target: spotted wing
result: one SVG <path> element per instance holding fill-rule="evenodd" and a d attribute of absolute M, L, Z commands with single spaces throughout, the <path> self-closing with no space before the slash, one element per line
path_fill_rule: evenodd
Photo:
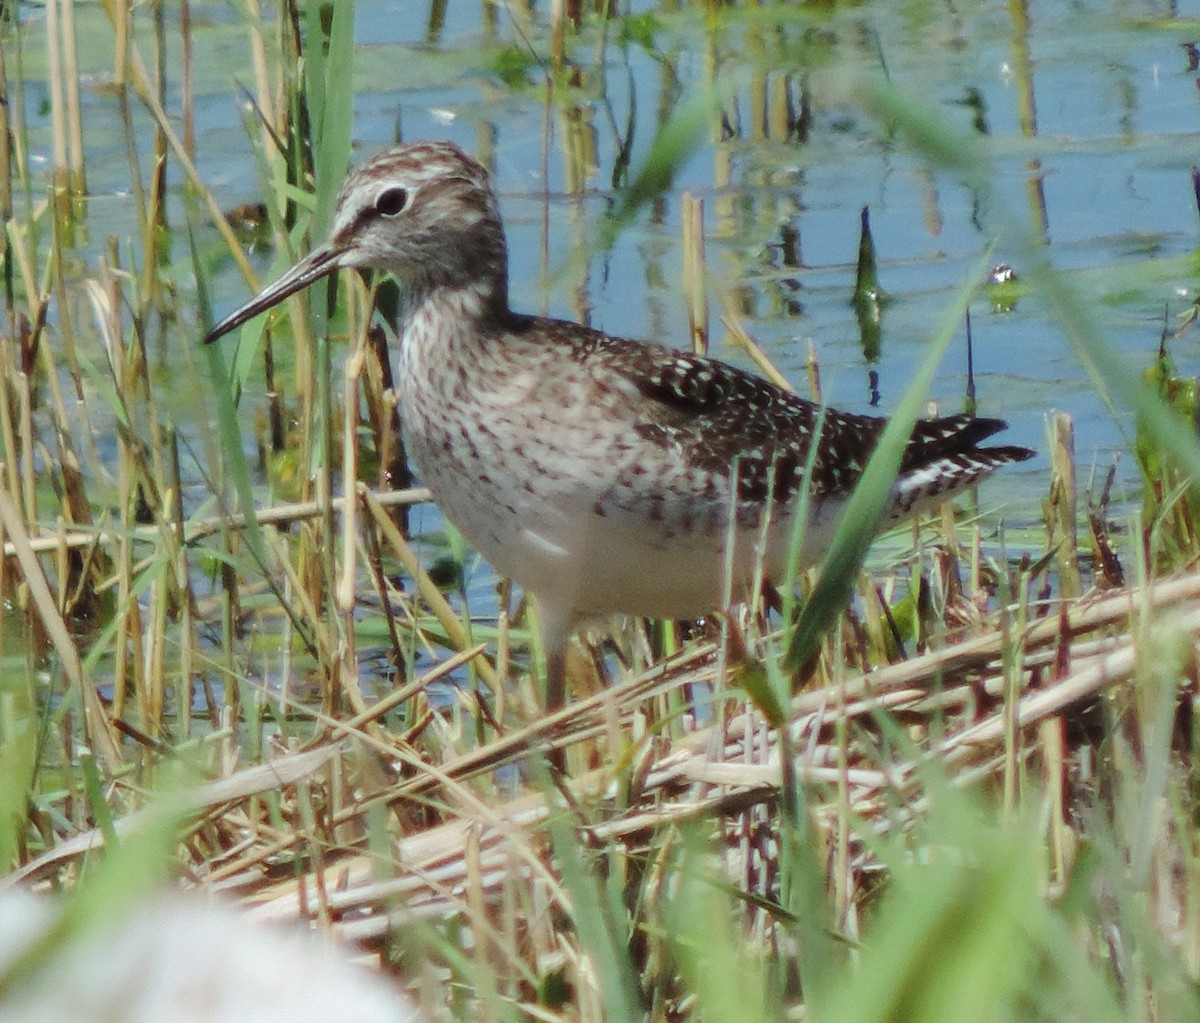
<path fill-rule="evenodd" d="M 642 437 L 676 453 L 721 493 L 728 493 L 732 471 L 736 465 L 738 499 L 757 505 L 769 498 L 785 502 L 801 489 L 812 443 L 819 443 L 812 467 L 811 495 L 817 499 L 848 494 L 859 480 L 885 426 L 887 419 L 825 409 L 761 378 L 720 361 L 660 346 L 625 340 L 570 325 L 570 331 L 556 331 L 557 321 L 531 319 L 528 325 L 542 335 L 572 346 L 576 359 L 619 377 L 621 387 L 635 391 L 641 401 L 634 429 Z M 903 505 L 910 506 L 924 497 L 959 488 L 1004 464 L 1032 457 L 1032 450 L 1016 447 L 978 448 L 979 443 L 1007 427 L 1003 420 L 957 415 L 917 422 L 901 463 L 898 486 Z"/>
<path fill-rule="evenodd" d="M 885 423 L 884 419 L 847 414 L 826 408 L 823 418 L 820 407 L 764 380 L 722 362 L 685 353 L 633 344 L 616 354 L 624 358 L 623 372 L 646 400 L 636 429 L 642 436 L 682 451 L 692 466 L 728 483 L 732 467 L 737 465 L 738 497 L 744 501 L 788 500 L 800 489 L 811 446 L 817 440 L 818 452 L 813 464 L 812 495 L 818 497 L 848 492 L 858 480 Z"/>

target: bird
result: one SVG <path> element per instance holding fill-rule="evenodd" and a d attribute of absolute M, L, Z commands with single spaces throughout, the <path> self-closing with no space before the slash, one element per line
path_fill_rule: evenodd
<path fill-rule="evenodd" d="M 726 362 L 659 344 L 616 337 L 575 322 L 520 313 L 509 305 L 508 247 L 497 195 L 485 168 L 451 141 L 421 141 L 394 145 L 350 172 L 340 189 L 329 238 L 209 331 L 209 344 L 307 286 L 344 267 L 391 272 L 405 295 L 404 311 L 397 327 L 400 414 L 410 460 L 443 514 L 495 569 L 535 597 L 546 662 L 545 705 L 548 712 L 564 706 L 567 647 L 576 629 L 586 621 L 618 614 L 664 619 L 701 618 L 747 598 L 751 585 L 787 580 L 800 508 L 807 510 L 798 565 L 815 565 L 828 545 L 840 514 L 887 422 L 884 418 L 828 409 Z M 916 422 L 880 524 L 885 527 L 938 504 L 1008 464 L 1024 461 L 1035 453 L 1019 445 L 979 446 L 1008 425 L 999 419 L 958 414 Z"/>

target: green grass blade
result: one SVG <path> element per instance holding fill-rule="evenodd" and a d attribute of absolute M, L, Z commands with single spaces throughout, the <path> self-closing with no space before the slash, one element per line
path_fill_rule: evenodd
<path fill-rule="evenodd" d="M 1022 995 L 1039 981 L 1032 935 L 1039 933 L 1048 912 L 1040 897 L 1040 838 L 1035 821 L 1010 821 L 988 827 L 970 811 L 969 801 L 959 795 L 941 806 L 917 846 L 931 851 L 932 859 L 915 858 L 896 849 L 892 887 L 880 908 L 849 977 L 839 986 L 826 1018 L 845 1023 L 880 1023 L 903 1020 L 949 1023 L 970 1019 L 1004 1019 L 1021 1004 Z"/>
<path fill-rule="evenodd" d="M 244 536 L 256 561 L 265 569 L 274 562 L 268 552 L 257 517 L 250 472 L 242 445 L 236 406 L 236 386 L 228 371 L 220 345 L 203 345 L 211 388 L 217 404 L 217 427 L 227 480 L 231 480 L 239 509 L 245 517 Z M 212 320 L 207 281 L 193 231 L 189 228 L 187 233 L 197 285 L 197 294 L 201 324 L 207 329 Z"/>
<path fill-rule="evenodd" d="M 682 857 L 676 882 L 678 889 L 666 909 L 666 923 L 673 951 L 689 990 L 694 991 L 701 1011 L 698 1017 L 709 1023 L 765 1023 L 783 1018 L 780 1001 L 761 959 L 756 959 L 753 949 L 738 931 L 738 912 L 714 859 L 704 852 L 702 843 L 692 841 Z"/>
<path fill-rule="evenodd" d="M 990 249 L 970 270 L 968 279 L 942 321 L 910 386 L 906 389 L 840 519 L 831 544 L 823 560 L 817 583 L 801 607 L 784 661 L 785 669 L 793 673 L 816 652 L 819 642 L 846 605 L 887 502 L 913 428 L 943 358 L 965 316 L 969 301 L 983 279 L 991 254 Z"/>
<path fill-rule="evenodd" d="M 349 166 L 353 121 L 354 14 L 356 5 L 350 0 L 328 7 L 312 3 L 307 8 L 308 44 L 305 51 L 310 70 L 306 77 L 307 98 L 314 126 L 313 151 L 317 193 L 313 225 L 314 234 L 323 237 L 330 227 L 338 193 Z M 327 36 L 321 23 L 327 12 L 330 16 Z"/>
<path fill-rule="evenodd" d="M 613 1023 L 639 1023 L 643 1019 L 636 977 L 628 956 L 628 937 L 618 934 L 619 921 L 625 914 L 619 900 L 606 899 L 606 886 L 587 870 L 585 858 L 589 854 L 580 844 L 564 817 L 559 814 L 550 824 L 555 856 L 572 903 L 573 917 L 583 947 L 593 959 L 600 988 L 605 994 L 605 1019 Z"/>

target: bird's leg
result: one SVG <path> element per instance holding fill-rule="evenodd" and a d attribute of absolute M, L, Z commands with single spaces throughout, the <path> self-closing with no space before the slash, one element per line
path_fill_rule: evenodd
<path fill-rule="evenodd" d="M 571 633 L 572 616 L 538 601 L 540 634 L 546 666 L 545 693 L 545 710 L 547 714 L 553 714 L 564 706 L 566 691 L 567 653 Z M 566 771 L 565 749 L 552 747 L 547 753 L 547 762 L 553 773 L 561 777 Z"/>
<path fill-rule="evenodd" d="M 571 632 L 571 615 L 538 602 L 540 634 L 546 663 L 545 696 L 545 709 L 547 713 L 552 713 L 562 708 L 565 702 L 566 688 L 567 653 Z"/>

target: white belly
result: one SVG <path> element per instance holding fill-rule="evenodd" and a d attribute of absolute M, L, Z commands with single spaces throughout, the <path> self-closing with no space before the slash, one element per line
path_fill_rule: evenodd
<path fill-rule="evenodd" d="M 549 606 L 568 610 L 576 617 L 621 613 L 660 618 L 698 617 L 747 598 L 757 578 L 780 582 L 786 577 L 793 519 L 781 519 L 766 528 L 730 530 L 726 512 L 710 510 L 686 527 L 677 516 L 667 513 L 660 522 L 609 504 L 597 510 L 604 490 L 585 474 L 571 486 L 541 479 L 533 465 L 491 460 L 467 465 L 448 455 L 443 446 L 410 442 L 410 453 L 423 481 L 446 517 L 499 573 L 510 577 Z M 809 563 L 819 557 L 828 541 L 832 515 L 822 514 L 807 529 L 800 562 Z"/>

